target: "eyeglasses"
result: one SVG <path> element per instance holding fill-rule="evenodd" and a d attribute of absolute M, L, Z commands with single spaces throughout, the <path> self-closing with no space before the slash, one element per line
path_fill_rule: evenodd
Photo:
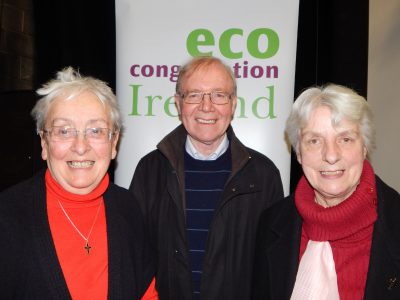
<path fill-rule="evenodd" d="M 63 126 L 53 126 L 48 129 L 44 129 L 43 132 L 48 135 L 51 141 L 58 142 L 70 142 L 74 140 L 80 132 L 84 136 L 89 143 L 98 144 L 106 143 L 110 141 L 115 132 L 112 132 L 112 130 L 107 128 L 87 128 L 83 131 L 80 131 L 75 128 Z"/>
<path fill-rule="evenodd" d="M 198 104 L 202 102 L 204 98 L 205 95 L 209 95 L 212 103 L 218 105 L 223 105 L 229 103 L 230 98 L 231 99 L 232 95 L 224 92 L 218 91 L 213 91 L 208 93 L 204 92 L 190 92 L 186 94 L 180 94 L 180 97 L 182 97 L 186 103 L 191 104 Z"/>

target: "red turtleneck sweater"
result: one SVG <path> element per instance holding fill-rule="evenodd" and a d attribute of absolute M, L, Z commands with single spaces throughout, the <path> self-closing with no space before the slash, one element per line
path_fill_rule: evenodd
<path fill-rule="evenodd" d="M 368 161 L 365 160 L 360 182 L 355 191 L 351 196 L 338 205 L 333 207 L 325 208 L 316 203 L 314 191 L 304 176 L 301 179 L 295 191 L 295 204 L 303 220 L 302 233 L 300 248 L 300 259 L 306 248 L 308 240 L 319 241 L 329 241 L 332 249 L 337 277 L 340 300 L 352 300 L 363 299 L 368 269 L 373 230 L 373 226 L 377 218 L 376 203 L 377 199 L 375 183 L 375 176 L 372 168 Z"/>
<path fill-rule="evenodd" d="M 71 295 L 74 300 L 85 299 L 107 299 L 108 285 L 108 258 L 106 224 L 105 211 L 103 203 L 103 194 L 107 188 L 109 183 L 109 178 L 107 173 L 99 185 L 91 193 L 84 195 L 79 195 L 67 192 L 55 181 L 47 170 L 45 178 L 47 191 L 47 206 L 49 222 L 58 258 L 69 290 Z M 64 214 L 58 201 L 60 202 L 72 221 L 82 234 L 87 237 L 93 224 L 92 232 L 89 238 L 89 244 L 91 247 L 89 256 L 85 248 L 86 242 L 79 234 Z M 95 220 L 97 212 L 98 211 L 97 219 Z"/>
<path fill-rule="evenodd" d="M 45 178 L 47 193 L 47 208 L 50 227 L 58 258 L 71 296 L 73 300 L 88 299 L 97 299 L 95 300 L 107 299 L 108 291 L 108 255 L 106 222 L 105 209 L 103 203 L 103 194 L 106 190 L 109 184 L 109 177 L 107 173 L 98 186 L 90 193 L 86 195 L 79 195 L 67 192 L 58 184 L 47 169 Z M 72 221 L 82 234 L 87 237 L 93 224 L 92 232 L 89 238 L 90 255 L 85 248 L 86 242 L 79 234 L 64 214 L 58 201 L 59 201 Z M 154 278 L 141 300 L 158 300 L 158 294 L 155 288 L 155 282 Z M 96 219 L 97 210 L 98 214 Z"/>

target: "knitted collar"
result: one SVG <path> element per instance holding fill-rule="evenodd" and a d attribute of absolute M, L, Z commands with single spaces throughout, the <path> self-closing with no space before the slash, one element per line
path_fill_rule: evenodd
<path fill-rule="evenodd" d="M 303 229 L 309 239 L 316 241 L 334 241 L 346 238 L 347 241 L 354 241 L 358 240 L 364 236 L 366 231 L 377 219 L 377 198 L 375 178 L 374 172 L 369 162 L 365 159 L 359 184 L 353 194 L 341 203 L 333 207 L 325 208 L 315 202 L 315 194 L 313 189 L 303 174 L 295 191 L 295 204 L 300 215 L 303 221 Z"/>
<path fill-rule="evenodd" d="M 82 195 L 71 193 L 65 190 L 51 175 L 50 171 L 47 168 L 45 176 L 45 180 L 47 192 L 54 196 L 58 199 L 64 204 L 69 202 L 72 204 L 85 203 L 89 204 L 94 202 L 98 203 L 98 199 L 103 195 L 107 188 L 109 184 L 109 177 L 107 172 L 99 184 L 94 190 L 87 194 Z"/>

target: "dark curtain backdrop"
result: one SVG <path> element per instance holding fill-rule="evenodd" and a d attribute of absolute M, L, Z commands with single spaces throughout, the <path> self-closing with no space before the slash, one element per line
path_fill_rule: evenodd
<path fill-rule="evenodd" d="M 109 83 L 111 87 L 115 89 L 115 6 L 113 0 L 84 0 L 33 0 L 34 6 L 36 50 L 36 83 L 41 84 L 54 76 L 55 72 L 66 66 L 72 66 L 79 69 L 83 74 L 97 77 Z"/>
<path fill-rule="evenodd" d="M 306 87 L 332 82 L 350 86 L 366 97 L 367 85 L 368 31 L 368 1 L 322 0 L 300 0 L 300 5 L 296 68 L 295 97 Z M 55 72 L 68 65 L 79 69 L 83 74 L 97 77 L 107 82 L 115 91 L 115 10 L 114 1 L 108 0 L 88 1 L 74 0 L 33 0 L 34 10 L 36 64 L 35 69 L 35 82 L 36 88 L 54 76 Z M 3 128 L 12 128 L 11 133 L 15 134 L 11 143 L 7 142 L 7 147 L 3 146 L 0 154 L 5 162 L 2 169 L 0 190 L 32 175 L 44 165 L 40 157 L 40 146 L 38 137 L 34 134 L 34 126 L 29 114 L 35 100 L 34 92 L 17 93 L 17 98 L 12 92 L 3 109 L 6 115 L 3 119 Z M 292 192 L 301 174 L 301 169 L 292 156 L 291 187 Z M 112 164 L 110 171 L 112 178 L 114 168 Z M 18 135 L 22 131 L 28 136 Z M 27 101 L 19 101 L 23 96 Z M 24 163 L 28 155 L 30 160 Z"/>
<path fill-rule="evenodd" d="M 368 1 L 362 0 L 349 1 L 343 0 L 300 0 L 298 36 L 296 64 L 295 87 L 295 98 L 305 89 L 312 85 L 322 85 L 328 83 L 334 83 L 344 85 L 354 89 L 363 96 L 367 97 L 368 53 L 368 18 L 369 12 Z M 301 168 L 292 152 L 290 190 L 293 191 L 302 173 Z"/>

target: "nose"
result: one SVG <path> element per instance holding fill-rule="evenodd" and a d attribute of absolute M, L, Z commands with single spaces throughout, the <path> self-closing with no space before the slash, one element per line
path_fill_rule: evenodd
<path fill-rule="evenodd" d="M 206 112 L 214 110 L 213 109 L 213 104 L 211 100 L 211 94 L 209 93 L 204 93 L 202 101 L 199 106 L 199 110 Z"/>
<path fill-rule="evenodd" d="M 341 156 L 341 152 L 340 148 L 337 144 L 337 143 L 333 141 L 329 141 L 324 144 L 322 156 L 324 161 L 328 162 L 330 164 L 334 164 L 340 160 Z"/>
<path fill-rule="evenodd" d="M 80 155 L 82 155 L 89 151 L 91 148 L 91 147 L 84 134 L 77 134 L 77 135 L 73 141 L 71 147 L 72 151 L 74 151 Z"/>

